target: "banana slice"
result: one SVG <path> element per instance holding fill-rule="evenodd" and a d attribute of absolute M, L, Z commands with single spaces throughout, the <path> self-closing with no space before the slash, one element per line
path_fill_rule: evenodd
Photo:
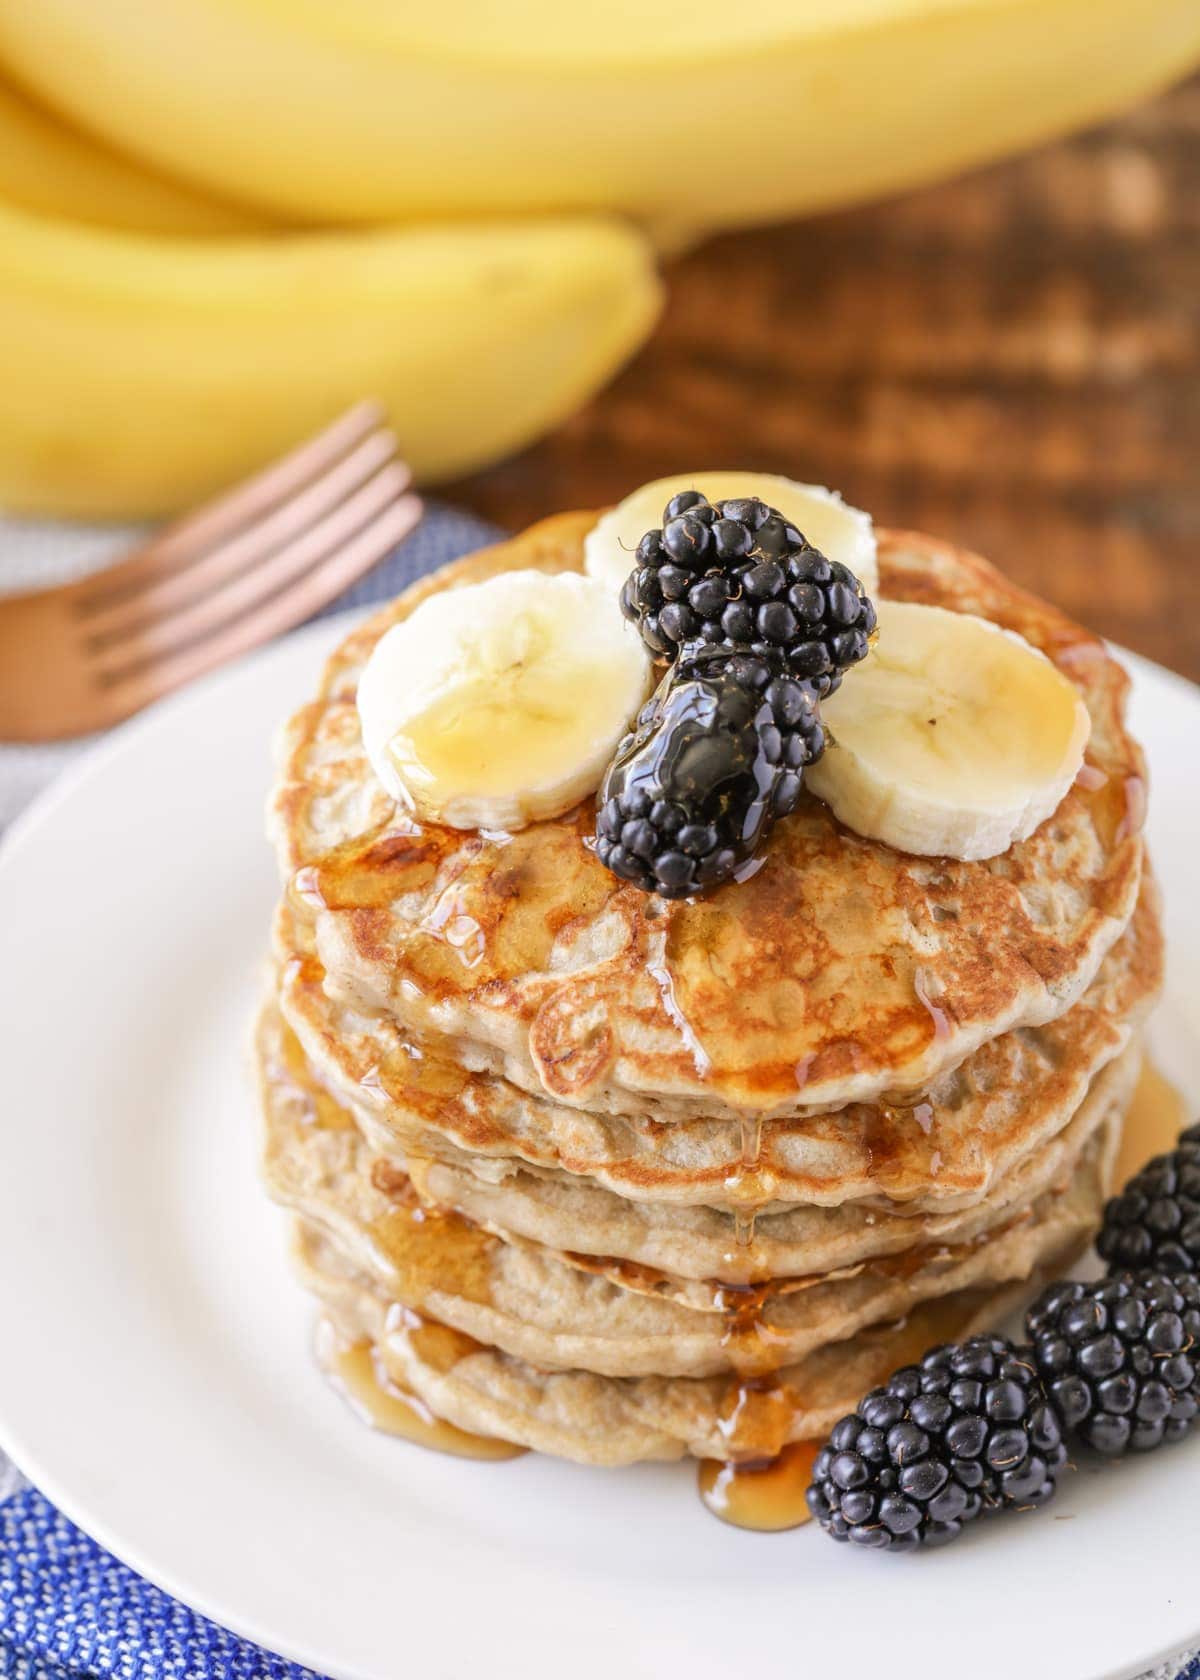
<path fill-rule="evenodd" d="M 850 829 L 906 852 L 978 860 L 998 855 L 1033 832 L 1057 807 L 1079 771 L 1090 732 L 1090 718 L 1075 688 L 1044 655 L 1018 636 L 975 616 L 914 603 L 880 602 L 878 640 L 870 656 L 821 707 L 830 740 L 823 758 L 805 771 L 805 783 Z"/>
<path fill-rule="evenodd" d="M 357 695 L 364 748 L 379 779 L 394 798 L 423 817 L 458 828 L 514 829 L 561 813 L 595 790 L 618 742 L 651 689 L 651 663 L 639 639 L 617 611 L 610 590 L 595 580 L 572 574 L 550 576 L 533 570 L 512 572 L 433 596 L 381 637 L 362 674 Z"/>
<path fill-rule="evenodd" d="M 700 490 L 711 502 L 733 497 L 758 497 L 791 519 L 806 537 L 830 559 L 846 564 L 858 577 L 868 595 L 877 594 L 878 576 L 875 539 L 871 516 L 844 502 L 838 493 L 819 486 L 798 483 L 780 475 L 718 470 L 679 474 L 655 480 L 639 488 L 601 518 L 585 538 L 585 568 L 588 574 L 606 582 L 618 592 L 633 568 L 635 548 L 645 532 L 661 525 L 664 506 L 676 492 L 688 489 Z"/>

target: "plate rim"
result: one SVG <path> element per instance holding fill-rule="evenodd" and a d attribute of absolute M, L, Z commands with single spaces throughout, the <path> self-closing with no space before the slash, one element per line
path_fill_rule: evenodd
<path fill-rule="evenodd" d="M 371 609 L 354 608 L 314 623 L 208 676 L 115 729 L 87 749 L 14 819 L 0 838 L 0 888 L 4 887 L 45 824 L 54 823 L 59 809 L 145 738 L 169 732 L 179 718 L 210 703 L 211 696 L 259 674 L 268 663 L 289 664 L 305 651 L 335 645 L 348 626 L 362 619 Z M 77 1499 L 39 1452 L 25 1453 L 23 1442 L 14 1440 L 0 1396 L 0 1443 L 34 1484 L 69 1520 L 122 1562 L 180 1602 L 229 1631 L 295 1663 L 349 1680 L 379 1680 L 371 1670 L 354 1666 L 336 1653 L 306 1649 L 259 1622 L 252 1610 L 220 1603 L 143 1552 L 137 1542 L 110 1528 L 103 1512 Z M 1129 670 L 1136 686 L 1140 674 L 1168 685 L 1183 704 L 1200 709 L 1200 686 L 1181 674 L 1115 645 L 1113 651 Z M 1089 1680 L 1123 1680 L 1175 1655 L 1181 1648 L 1173 1639 L 1150 1654 L 1093 1675 Z M 1200 1603 L 1196 1604 L 1194 1636 L 1200 1641 Z"/>

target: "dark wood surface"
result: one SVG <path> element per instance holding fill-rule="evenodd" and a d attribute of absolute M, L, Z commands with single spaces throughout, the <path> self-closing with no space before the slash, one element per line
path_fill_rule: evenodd
<path fill-rule="evenodd" d="M 792 225 L 721 237 L 666 265 L 670 299 L 656 336 L 613 386 L 561 431 L 502 467 L 452 487 L 451 495 L 513 529 L 561 508 L 600 505 L 659 474 L 711 466 L 753 466 L 835 486 L 883 523 L 919 527 L 974 547 L 1096 629 L 1200 680 L 1200 78 L 1110 126 L 902 200 Z"/>

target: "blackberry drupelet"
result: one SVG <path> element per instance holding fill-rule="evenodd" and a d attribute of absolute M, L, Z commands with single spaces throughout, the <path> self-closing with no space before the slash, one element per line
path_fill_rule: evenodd
<path fill-rule="evenodd" d="M 877 616 L 857 577 L 845 566 L 827 559 L 778 511 L 754 498 L 731 499 L 712 505 L 697 491 L 684 491 L 666 505 L 663 528 L 646 532 L 637 547 L 635 565 L 621 592 L 621 609 L 638 627 L 646 646 L 659 658 L 674 658 L 685 645 L 695 642 L 751 652 L 778 661 L 780 670 L 815 685 L 820 698 L 837 687 L 845 670 L 865 658 Z"/>
<path fill-rule="evenodd" d="M 792 811 L 799 796 L 803 769 L 823 751 L 824 739 L 812 686 L 777 674 L 767 659 L 701 646 L 687 648 L 640 713 L 636 731 L 623 740 L 598 792 L 596 854 L 612 872 L 646 890 L 677 899 L 728 880 L 753 853 L 773 820 Z"/>
<path fill-rule="evenodd" d="M 1200 1271 L 1200 1123 L 1183 1132 L 1175 1149 L 1150 1161 L 1106 1207 L 1096 1247 L 1108 1264 L 1110 1273 L 1145 1267 L 1170 1274 Z"/>
<path fill-rule="evenodd" d="M 1049 1499 L 1067 1459 L 1059 1420 L 1043 1389 L 1028 1350 L 997 1336 L 981 1336 L 931 1350 L 918 1365 L 903 1368 L 862 1400 L 855 1413 L 839 1421 L 816 1460 L 807 1502 L 815 1518 L 835 1540 L 901 1552 L 948 1542 L 982 1512 L 1000 1507 L 1027 1507 Z"/>
<path fill-rule="evenodd" d="M 1048 1287 L 1027 1314 L 1027 1329 L 1042 1378 L 1067 1430 L 1098 1451 L 1111 1456 L 1151 1449 L 1186 1434 L 1200 1409 L 1200 1277 L 1146 1273 L 1117 1276 L 1090 1283 L 1066 1281 Z"/>

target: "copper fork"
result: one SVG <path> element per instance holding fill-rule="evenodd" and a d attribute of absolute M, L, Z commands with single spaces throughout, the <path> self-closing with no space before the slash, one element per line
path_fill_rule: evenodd
<path fill-rule="evenodd" d="M 165 528 L 110 568 L 58 588 L 0 597 L 0 740 L 32 742 L 62 738 L 111 726 L 183 684 L 307 619 L 356 580 L 413 529 L 422 511 L 380 407 L 364 402 L 257 476 Z"/>

